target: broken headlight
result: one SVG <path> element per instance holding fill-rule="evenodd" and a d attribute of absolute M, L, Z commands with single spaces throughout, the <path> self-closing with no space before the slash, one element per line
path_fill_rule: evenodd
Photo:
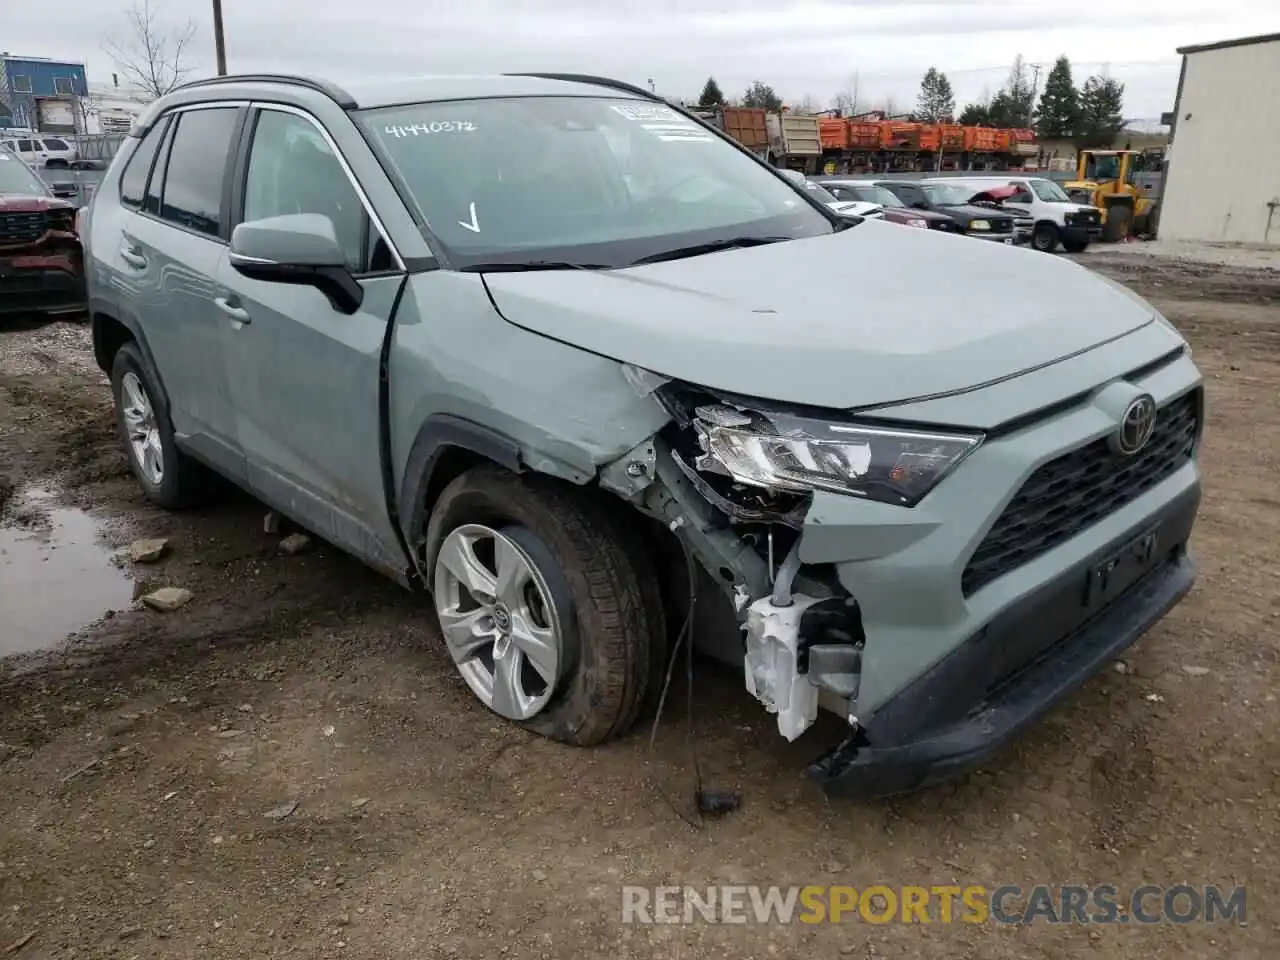
<path fill-rule="evenodd" d="M 699 470 L 726 474 L 738 482 L 779 491 L 805 492 L 823 490 L 912 507 L 981 442 L 981 435 L 930 432 L 814 420 L 790 415 L 767 415 L 722 404 L 696 407 L 694 425 L 703 452 L 696 465 Z"/>

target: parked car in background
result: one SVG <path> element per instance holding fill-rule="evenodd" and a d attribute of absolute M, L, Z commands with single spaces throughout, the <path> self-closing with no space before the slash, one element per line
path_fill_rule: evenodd
<path fill-rule="evenodd" d="M 76 230 L 77 206 L 58 197 L 25 163 L 12 153 L 0 149 L 0 316 L 21 313 L 63 314 L 84 312 L 85 306 L 85 288 L 82 249 Z"/>
<path fill-rule="evenodd" d="M 960 232 L 968 236 L 1012 245 L 1015 241 L 1014 216 L 971 204 L 967 201 L 974 191 L 948 182 L 885 180 L 877 180 L 877 184 L 897 196 L 904 206 L 914 210 L 937 213 L 949 217 Z"/>
<path fill-rule="evenodd" d="M 0 141 L 0 148 L 16 155 L 33 168 L 70 168 L 78 158 L 78 150 L 72 143 L 64 138 L 35 134 L 20 137 L 14 136 Z"/>
<path fill-rule="evenodd" d="M 817 200 L 825 204 L 837 213 L 882 220 L 884 216 L 883 208 L 878 204 L 857 200 L 844 200 L 833 195 L 821 185 L 798 171 L 787 169 L 779 171 L 786 177 L 809 192 Z"/>
<path fill-rule="evenodd" d="M 1058 183 L 1046 178 L 1004 175 L 922 181 L 961 185 L 972 193 L 969 202 L 980 205 L 989 202 L 1012 215 L 1020 223 L 1024 220 L 1028 240 L 1032 247 L 1043 252 L 1053 252 L 1060 245 L 1069 253 L 1083 252 L 1092 241 L 1101 237 L 1103 230 L 1102 212 L 1096 207 L 1073 201 Z"/>
<path fill-rule="evenodd" d="M 208 493 L 210 468 L 410 588 L 429 591 L 440 631 L 424 622 L 418 639 L 445 648 L 477 701 L 496 714 L 551 739 L 588 747 L 623 736 L 662 691 L 672 649 L 684 641 L 732 665 L 787 741 L 805 734 L 824 707 L 845 726 L 809 770 L 831 789 L 889 795 L 957 774 L 988 757 L 1118 657 L 1191 589 L 1195 569 L 1186 549 L 1200 500 L 1201 377 L 1178 331 L 1131 291 L 1074 263 L 836 215 L 728 138 L 644 89 L 606 78 L 546 74 L 369 80 L 347 90 L 314 79 L 231 75 L 187 84 L 149 106 L 97 190 L 87 220 L 94 358 L 111 379 L 122 448 L 146 497 L 176 509 Z"/>
<path fill-rule="evenodd" d="M 836 176 L 821 176 L 813 179 L 839 200 L 872 203 L 882 206 L 884 219 L 916 228 L 925 228 L 948 232 L 958 232 L 954 220 L 949 216 L 929 211 L 909 208 L 893 193 L 873 181 Z"/>

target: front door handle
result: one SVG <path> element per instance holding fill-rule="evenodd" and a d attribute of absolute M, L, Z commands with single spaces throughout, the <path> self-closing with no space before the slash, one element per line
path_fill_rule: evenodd
<path fill-rule="evenodd" d="M 248 312 L 241 307 L 234 304 L 226 297 L 214 297 L 214 304 L 231 319 L 240 324 L 247 324 L 251 322 L 251 318 Z"/>
<path fill-rule="evenodd" d="M 140 270 L 146 268 L 147 264 L 147 260 L 137 248 L 130 245 L 124 245 L 120 250 L 120 256 L 123 261 L 130 266 Z"/>

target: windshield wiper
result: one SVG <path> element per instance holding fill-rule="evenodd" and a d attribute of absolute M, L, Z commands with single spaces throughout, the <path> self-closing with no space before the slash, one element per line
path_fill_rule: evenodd
<path fill-rule="evenodd" d="M 564 261 L 526 261 L 522 262 L 498 262 L 471 264 L 460 268 L 460 272 L 481 272 L 488 273 L 511 272 L 521 272 L 545 270 L 597 270 L 610 269 L 609 265 L 602 264 L 580 263 Z"/>
<path fill-rule="evenodd" d="M 633 266 L 697 256 L 730 249 L 751 247 L 794 239 L 786 236 L 744 236 L 668 250 L 642 257 L 632 263 Z"/>

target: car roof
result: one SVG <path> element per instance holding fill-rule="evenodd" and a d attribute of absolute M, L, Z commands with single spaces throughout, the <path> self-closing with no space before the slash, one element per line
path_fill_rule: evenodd
<path fill-rule="evenodd" d="M 546 74 L 441 75 L 388 78 L 370 78 L 340 85 L 322 78 L 279 74 L 243 74 L 212 77 L 183 84 L 149 106 L 132 133 L 140 137 L 152 126 L 159 115 L 172 106 L 213 100 L 248 99 L 288 94 L 290 99 L 301 103 L 314 102 L 315 97 L 325 97 L 347 110 L 382 107 L 427 102 L 506 97 L 566 96 L 627 98 L 666 103 L 661 98 L 647 91 L 621 81 L 587 75 Z"/>

